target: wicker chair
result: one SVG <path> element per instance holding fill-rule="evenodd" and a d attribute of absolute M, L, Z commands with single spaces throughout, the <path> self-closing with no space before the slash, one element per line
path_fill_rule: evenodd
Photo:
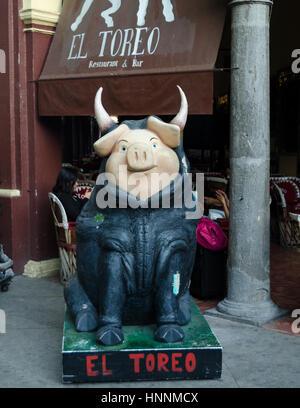
<path fill-rule="evenodd" d="M 59 254 L 61 262 L 60 277 L 61 283 L 65 284 L 69 281 L 72 276 L 76 271 L 76 247 L 75 222 L 68 222 L 67 216 L 64 208 L 60 200 L 52 193 L 48 194 L 55 227 L 56 237 Z"/>
<path fill-rule="evenodd" d="M 276 180 L 271 180 L 271 195 L 276 207 L 276 214 L 279 230 L 280 245 L 284 247 L 296 248 L 300 248 L 300 190 L 296 183 L 290 178 L 281 178 Z"/>

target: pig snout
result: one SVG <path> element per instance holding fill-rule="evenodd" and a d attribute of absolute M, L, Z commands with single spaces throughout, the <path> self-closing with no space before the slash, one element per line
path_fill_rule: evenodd
<path fill-rule="evenodd" d="M 149 170 L 155 167 L 154 157 L 152 149 L 152 146 L 148 146 L 145 144 L 139 143 L 135 143 L 129 147 L 127 153 L 127 157 L 128 169 L 131 171 L 140 172 Z"/>

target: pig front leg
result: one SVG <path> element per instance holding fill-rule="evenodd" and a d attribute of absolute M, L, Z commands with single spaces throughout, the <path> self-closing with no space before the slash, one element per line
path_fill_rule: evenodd
<path fill-rule="evenodd" d="M 99 328 L 96 334 L 96 338 L 98 342 L 106 346 L 112 346 L 123 342 L 124 338 L 122 330 L 122 317 L 123 309 L 126 298 L 126 294 L 125 271 L 121 253 L 116 251 L 109 251 L 104 256 L 103 262 L 101 266 L 101 272 L 99 294 Z"/>
<path fill-rule="evenodd" d="M 156 276 L 156 289 L 155 302 L 157 325 L 158 327 L 155 333 L 155 339 L 161 342 L 172 343 L 182 341 L 184 337 L 184 333 L 179 324 L 186 323 L 189 317 L 189 304 L 186 305 L 185 316 L 179 318 L 178 303 L 180 307 L 179 297 L 183 295 L 186 297 L 188 292 L 189 274 L 186 263 L 186 249 L 184 243 L 178 242 L 173 244 L 161 251 L 159 260 L 157 265 Z"/>

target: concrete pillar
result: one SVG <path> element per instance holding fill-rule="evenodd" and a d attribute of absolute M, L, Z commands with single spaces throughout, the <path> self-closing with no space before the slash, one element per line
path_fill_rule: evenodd
<path fill-rule="evenodd" d="M 235 318 L 252 324 L 259 325 L 271 320 L 284 313 L 271 301 L 269 273 L 270 269 L 269 254 L 270 247 L 269 182 L 270 152 L 270 114 L 269 29 L 270 13 L 273 2 L 269 0 L 234 0 L 229 3 L 232 13 L 232 46 L 231 50 L 232 60 L 231 97 L 231 134 L 230 161 L 231 169 L 230 192 L 230 228 L 228 266 L 228 286 L 227 297 L 217 305 L 217 310 L 225 317 Z"/>

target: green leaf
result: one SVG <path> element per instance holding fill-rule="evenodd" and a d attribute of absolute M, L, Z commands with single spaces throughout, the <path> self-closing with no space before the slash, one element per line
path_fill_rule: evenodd
<path fill-rule="evenodd" d="M 98 213 L 94 218 L 95 221 L 101 223 L 104 221 L 104 215 L 102 213 Z"/>

